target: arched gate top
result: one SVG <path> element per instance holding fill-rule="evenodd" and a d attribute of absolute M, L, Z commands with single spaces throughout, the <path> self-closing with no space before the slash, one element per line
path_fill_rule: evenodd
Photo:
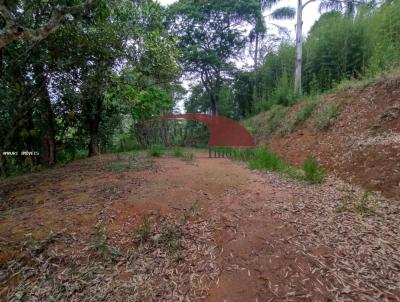
<path fill-rule="evenodd" d="M 250 133 L 239 123 L 231 119 L 225 117 L 219 116 L 215 116 L 204 114 L 171 114 L 162 116 L 161 119 L 189 119 L 195 121 L 201 122 L 207 126 L 210 133 L 210 138 L 208 144 L 211 147 L 215 146 L 244 147 L 251 147 L 255 146 L 254 140 Z"/>

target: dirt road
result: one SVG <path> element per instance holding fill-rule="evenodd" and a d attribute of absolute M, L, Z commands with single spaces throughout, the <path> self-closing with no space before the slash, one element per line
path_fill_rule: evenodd
<path fill-rule="evenodd" d="M 331 178 L 321 185 L 308 185 L 287 180 L 276 174 L 251 171 L 242 164 L 228 159 L 209 159 L 206 154 L 199 153 L 193 162 L 171 157 L 157 158 L 148 168 L 128 170 L 124 172 L 107 170 L 111 162 L 127 160 L 112 154 L 95 159 L 78 161 L 65 166 L 8 180 L 0 184 L 0 269 L 0 296 L 6 299 L 37 300 L 41 298 L 57 297 L 62 300 L 147 301 L 328 301 L 400 301 L 400 233 L 399 202 L 373 195 L 367 196 L 357 189 Z M 49 240 L 50 233 L 57 234 Z"/>

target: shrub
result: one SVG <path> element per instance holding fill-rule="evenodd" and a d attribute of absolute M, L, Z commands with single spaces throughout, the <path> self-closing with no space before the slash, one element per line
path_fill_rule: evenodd
<path fill-rule="evenodd" d="M 328 129 L 335 119 L 337 118 L 338 114 L 338 105 L 333 103 L 329 103 L 322 106 L 320 111 L 315 115 L 314 124 L 315 129 L 320 131 Z"/>
<path fill-rule="evenodd" d="M 325 177 L 325 173 L 323 169 L 321 168 L 319 164 L 315 158 L 309 158 L 304 161 L 303 170 L 304 168 L 304 174 L 305 180 L 309 182 L 310 183 L 321 183 Z"/>
<path fill-rule="evenodd" d="M 149 154 L 150 155 L 154 157 L 158 157 L 162 156 L 165 152 L 164 147 L 159 145 L 155 145 L 151 146 L 151 147 L 148 152 Z"/>

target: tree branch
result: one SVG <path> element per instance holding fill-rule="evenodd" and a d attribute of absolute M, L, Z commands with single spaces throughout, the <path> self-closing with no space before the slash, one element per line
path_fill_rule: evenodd
<path fill-rule="evenodd" d="M 60 6 L 56 7 L 48 23 L 38 29 L 29 29 L 18 25 L 11 13 L 4 3 L 4 0 L 0 0 L 0 15 L 4 20 L 6 25 L 0 32 L 0 49 L 19 39 L 27 40 L 35 42 L 45 39 L 50 34 L 56 30 L 66 19 L 68 15 L 73 15 L 86 10 L 93 6 L 97 0 L 87 0 L 81 4 L 73 6 Z"/>

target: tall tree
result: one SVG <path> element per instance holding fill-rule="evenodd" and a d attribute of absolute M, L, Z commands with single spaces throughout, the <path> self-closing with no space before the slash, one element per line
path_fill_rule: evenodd
<path fill-rule="evenodd" d="M 212 0 L 208 1 L 200 0 L 181 0 L 169 7 L 169 21 L 171 33 L 177 37 L 179 46 L 181 50 L 181 61 L 186 72 L 199 77 L 210 98 L 211 110 L 213 115 L 218 115 L 218 106 L 223 80 L 231 73 L 234 68 L 233 60 L 244 49 L 246 39 L 238 26 L 245 22 L 249 23 L 261 18 L 261 8 L 259 3 L 255 0 Z"/>
<path fill-rule="evenodd" d="M 297 0 L 297 11 L 296 34 L 296 61 L 295 74 L 294 91 L 295 95 L 302 95 L 302 53 L 303 35 L 302 30 L 303 22 L 303 18 L 302 14 L 305 7 L 309 4 L 317 0 L 308 0 L 303 4 L 303 0 Z M 375 1 L 363 0 L 321 0 L 319 7 L 320 11 L 325 10 L 333 10 L 344 11 L 348 14 L 353 14 L 355 11 L 357 6 L 364 4 L 370 4 L 375 3 Z"/>
<path fill-rule="evenodd" d="M 257 69 L 259 61 L 260 49 L 260 42 L 265 36 L 267 29 L 267 25 L 264 17 L 261 13 L 261 16 L 257 16 L 257 17 L 254 21 L 254 28 L 250 32 L 250 43 L 254 42 L 254 68 Z M 291 7 L 281 7 L 271 12 L 268 16 L 276 20 L 292 19 L 295 15 L 295 9 Z M 272 7 L 280 2 L 280 0 L 257 0 L 261 7 L 262 11 L 270 10 Z M 276 26 L 274 23 L 270 25 Z"/>

